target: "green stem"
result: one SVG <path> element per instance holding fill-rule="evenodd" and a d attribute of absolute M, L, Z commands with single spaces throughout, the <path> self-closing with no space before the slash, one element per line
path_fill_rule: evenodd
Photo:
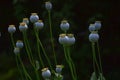
<path fill-rule="evenodd" d="M 95 62 L 97 67 L 98 69 L 99 74 L 100 73 L 100 69 L 96 58 L 95 49 L 95 43 L 93 41 L 92 46 L 93 58 L 94 62 L 94 66 L 95 68 Z M 94 70 L 95 70 L 96 69 L 94 69 Z M 95 73 L 96 75 L 96 72 Z"/>
<path fill-rule="evenodd" d="M 20 77 L 21 75 L 22 80 L 24 80 L 22 72 L 18 63 L 19 63 L 18 60 L 17 56 L 15 56 L 15 58 L 18 70 L 20 73 Z"/>
<path fill-rule="evenodd" d="M 74 75 L 74 74 L 71 63 L 70 62 L 69 58 L 67 54 L 67 47 L 63 45 L 65 57 L 70 69 L 73 80 L 76 80 L 75 76 Z"/>
<path fill-rule="evenodd" d="M 29 50 L 27 46 L 26 38 L 25 34 L 26 35 L 24 31 L 23 33 L 23 37 L 25 45 L 25 48 L 30 62 L 33 67 L 34 67 L 34 64 L 31 58 L 31 56 Z"/>
<path fill-rule="evenodd" d="M 29 51 L 31 58 L 31 59 L 34 63 L 34 61 L 32 53 L 31 48 L 29 44 L 29 43 L 26 32 L 24 32 L 25 39 L 27 47 Z"/>
<path fill-rule="evenodd" d="M 15 43 L 13 38 L 13 34 L 11 32 L 10 36 L 13 47 L 15 47 Z"/>
<path fill-rule="evenodd" d="M 20 63 L 22 65 L 22 67 L 25 74 L 25 76 L 27 80 L 32 80 L 32 79 L 25 68 L 25 67 L 20 57 L 20 54 L 18 54 L 18 59 L 19 59 Z M 29 77 L 27 78 L 27 77 Z M 30 78 L 28 79 L 28 78 Z"/>
<path fill-rule="evenodd" d="M 40 80 L 38 73 L 37 69 L 36 71 L 35 69 L 36 79 L 36 80 Z"/>
<path fill-rule="evenodd" d="M 97 47 L 99 59 L 100 68 L 101 72 L 101 74 L 103 74 L 102 67 L 101 58 L 100 54 L 100 50 L 98 40 L 97 42 Z"/>
<path fill-rule="evenodd" d="M 43 68 L 44 68 L 44 64 L 42 58 L 40 54 L 40 50 L 39 39 L 37 38 L 37 46 L 38 54 L 42 67 Z M 39 32 L 36 32 L 35 29 L 34 29 L 36 37 L 40 37 L 39 36 Z"/>
<path fill-rule="evenodd" d="M 72 59 L 71 60 L 70 53 L 70 48 L 71 47 L 67 46 L 67 53 L 69 61 L 70 63 L 71 61 L 71 65 L 74 73 L 74 76 L 76 79 L 77 80 L 77 79 L 76 75 L 77 77 L 75 66 Z"/>
<path fill-rule="evenodd" d="M 37 80 L 39 80 L 39 77 L 37 72 L 36 71 L 36 67 L 35 66 L 33 57 L 31 49 L 28 41 L 26 32 L 23 32 L 23 36 L 25 44 L 26 49 L 28 56 L 29 59 L 31 64 L 33 67 L 34 68 Z"/>
<path fill-rule="evenodd" d="M 39 35 L 36 36 L 38 41 L 39 41 L 39 45 L 41 46 L 43 53 L 45 57 L 46 58 L 51 70 L 52 70 L 52 67 L 49 59 L 46 53 L 41 41 L 38 36 Z"/>
<path fill-rule="evenodd" d="M 52 33 L 53 35 L 52 31 L 52 27 L 51 20 L 51 15 L 49 10 L 48 12 L 49 21 L 50 31 L 50 35 L 52 48 L 54 57 L 55 63 L 55 65 L 57 65 L 57 61 L 55 52 L 54 45 L 53 37 Z"/>

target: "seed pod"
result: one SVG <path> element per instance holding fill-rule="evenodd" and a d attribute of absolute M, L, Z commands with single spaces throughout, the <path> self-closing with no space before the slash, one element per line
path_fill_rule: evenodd
<path fill-rule="evenodd" d="M 67 34 L 68 36 L 68 43 L 69 45 L 73 45 L 75 42 L 75 38 L 73 34 Z"/>
<path fill-rule="evenodd" d="M 75 43 L 75 39 L 73 35 L 74 34 L 66 34 L 68 35 L 64 34 L 60 34 L 59 37 L 59 43 L 63 45 L 68 46 L 73 45 Z"/>
<path fill-rule="evenodd" d="M 39 19 L 39 15 L 38 17 L 37 13 L 31 13 L 30 20 L 33 24 L 34 23 L 38 21 Z"/>
<path fill-rule="evenodd" d="M 96 24 L 90 24 L 89 27 L 89 31 L 91 32 L 96 30 L 95 25 Z"/>
<path fill-rule="evenodd" d="M 20 53 L 20 48 L 15 47 L 14 50 L 14 52 L 16 55 Z"/>
<path fill-rule="evenodd" d="M 56 69 L 55 69 L 57 73 L 61 73 L 63 68 L 63 65 L 56 65 Z"/>
<path fill-rule="evenodd" d="M 15 25 L 9 25 L 8 30 L 9 33 L 15 33 L 16 29 Z"/>
<path fill-rule="evenodd" d="M 28 25 L 27 27 L 26 23 L 22 22 L 21 24 L 20 22 L 19 29 L 21 32 L 23 31 L 26 31 L 28 29 Z"/>
<path fill-rule="evenodd" d="M 51 77 L 51 73 L 49 69 L 47 68 L 43 68 L 42 71 L 42 77 L 46 79 L 50 78 Z"/>
<path fill-rule="evenodd" d="M 37 23 L 36 21 L 34 25 L 37 30 L 42 29 L 44 26 L 44 22 L 43 24 L 42 20 L 38 20 Z"/>
<path fill-rule="evenodd" d="M 29 22 L 28 18 L 23 18 L 23 22 L 27 24 L 28 26 Z"/>
<path fill-rule="evenodd" d="M 68 36 L 65 35 L 67 34 L 60 34 L 59 37 L 59 43 L 63 45 L 67 45 L 68 40 Z"/>
<path fill-rule="evenodd" d="M 51 10 L 52 8 L 52 4 L 49 0 L 48 2 L 45 2 L 45 7 L 47 10 Z"/>
<path fill-rule="evenodd" d="M 19 39 L 16 43 L 16 47 L 21 48 L 23 48 L 24 45 L 22 41 L 20 40 Z"/>
<path fill-rule="evenodd" d="M 67 21 L 68 20 L 65 20 L 61 21 L 60 27 L 62 31 L 63 30 L 65 32 L 68 30 L 70 25 Z"/>
<path fill-rule="evenodd" d="M 97 42 L 99 39 L 99 34 L 95 31 L 93 32 L 91 32 L 89 36 L 89 41 L 92 42 Z"/>
<path fill-rule="evenodd" d="M 95 23 L 95 28 L 96 30 L 100 30 L 101 28 L 101 21 L 95 21 L 94 25 Z"/>

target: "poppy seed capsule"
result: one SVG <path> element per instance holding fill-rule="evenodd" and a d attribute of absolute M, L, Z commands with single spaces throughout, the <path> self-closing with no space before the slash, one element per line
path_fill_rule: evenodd
<path fill-rule="evenodd" d="M 101 28 L 101 21 L 95 21 L 94 25 L 95 23 L 95 28 L 96 30 L 100 30 Z"/>
<path fill-rule="evenodd" d="M 21 48 L 23 48 L 24 45 L 22 41 L 20 40 L 19 39 L 16 43 L 16 47 Z"/>
<path fill-rule="evenodd" d="M 52 8 L 52 4 L 49 0 L 48 2 L 45 2 L 45 7 L 47 10 L 51 10 Z"/>
<path fill-rule="evenodd" d="M 19 29 L 21 31 L 26 31 L 28 29 L 28 25 L 27 27 L 26 23 L 22 22 L 21 24 L 20 22 Z"/>
<path fill-rule="evenodd" d="M 15 25 L 9 25 L 8 30 L 9 33 L 13 33 L 17 30 L 16 29 Z"/>
<path fill-rule="evenodd" d="M 75 39 L 73 35 L 74 34 L 66 34 L 68 35 L 64 34 L 60 34 L 59 39 L 59 43 L 66 46 L 69 46 L 75 43 Z"/>
<path fill-rule="evenodd" d="M 30 20 L 33 24 L 34 23 L 38 21 L 39 19 L 39 15 L 38 17 L 37 13 L 31 13 Z"/>
<path fill-rule="evenodd" d="M 65 32 L 68 30 L 70 25 L 67 21 L 68 20 L 65 20 L 61 21 L 60 27 L 62 31 L 63 30 Z"/>
<path fill-rule="evenodd" d="M 96 24 L 90 24 L 89 27 L 89 31 L 91 32 L 96 30 L 95 25 Z"/>
<path fill-rule="evenodd" d="M 89 36 L 89 41 L 92 42 L 97 42 L 99 38 L 99 34 L 95 31 L 93 32 L 91 32 Z"/>
<path fill-rule="evenodd" d="M 43 68 L 42 71 L 42 77 L 46 79 L 50 78 L 51 77 L 51 73 L 49 69 L 47 68 Z"/>
<path fill-rule="evenodd" d="M 63 68 L 63 65 L 56 65 L 56 71 L 57 73 L 61 73 Z"/>
<path fill-rule="evenodd" d="M 38 21 L 34 23 L 35 28 L 38 29 L 42 29 L 44 26 L 44 22 L 43 24 L 42 20 L 38 20 Z"/>
<path fill-rule="evenodd" d="M 60 34 L 59 37 L 59 43 L 63 45 L 67 45 L 68 40 L 68 36 L 65 35 L 67 34 Z"/>
<path fill-rule="evenodd" d="M 73 45 L 75 42 L 75 38 L 73 34 L 67 34 L 68 36 L 68 43 L 69 45 Z"/>
<path fill-rule="evenodd" d="M 14 48 L 14 52 L 16 55 L 20 53 L 20 48 L 16 47 Z"/>
<path fill-rule="evenodd" d="M 23 18 L 23 22 L 27 24 L 28 26 L 29 22 L 28 18 Z"/>

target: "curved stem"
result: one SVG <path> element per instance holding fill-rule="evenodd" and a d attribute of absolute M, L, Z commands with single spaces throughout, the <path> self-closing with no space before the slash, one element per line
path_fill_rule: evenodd
<path fill-rule="evenodd" d="M 70 53 L 70 48 L 71 47 L 67 46 L 67 52 L 68 58 L 71 63 L 71 65 L 73 69 L 74 75 L 76 79 L 77 80 L 77 78 L 76 75 L 77 77 L 75 66 L 72 59 L 71 60 Z"/>
<path fill-rule="evenodd" d="M 95 49 L 95 43 L 93 41 L 92 46 L 93 58 L 95 62 L 99 72 L 100 74 L 100 69 L 96 58 Z M 94 65 L 94 67 L 95 67 L 95 66 Z M 95 71 L 95 73 L 96 73 L 96 72 Z"/>
<path fill-rule="evenodd" d="M 52 70 L 52 67 L 49 59 L 46 53 L 41 41 L 38 36 L 39 35 L 36 36 L 38 41 L 39 41 L 39 45 L 41 46 L 43 53 L 45 57 L 46 58 L 51 70 Z"/>
<path fill-rule="evenodd" d="M 38 55 L 43 69 L 44 65 L 42 58 L 40 54 L 40 50 L 39 39 L 37 38 L 37 45 Z M 39 36 L 39 33 L 35 31 L 35 30 L 34 28 L 35 33 L 36 37 L 40 37 Z"/>
<path fill-rule="evenodd" d="M 39 76 L 36 70 L 36 67 L 35 66 L 33 57 L 31 49 L 28 41 L 26 32 L 23 32 L 23 36 L 25 44 L 25 46 L 28 56 L 29 59 L 31 64 L 33 67 L 34 68 L 37 80 L 39 80 Z"/>
<path fill-rule="evenodd" d="M 28 80 L 27 78 L 28 76 L 29 80 L 33 80 L 32 79 L 25 68 L 25 67 L 20 57 L 20 54 L 18 54 L 18 58 L 20 62 L 20 63 L 22 66 L 23 70 L 25 74 L 26 79 Z"/>
<path fill-rule="evenodd" d="M 24 31 L 23 33 L 23 37 L 25 45 L 25 48 L 30 62 L 33 67 L 34 67 L 34 64 L 31 58 L 31 56 L 29 50 L 27 46 L 26 38 L 25 34 L 26 35 Z"/>
<path fill-rule="evenodd" d="M 37 69 L 36 71 L 35 69 L 36 79 L 36 80 L 40 80 L 38 73 Z"/>
<path fill-rule="evenodd" d="M 55 52 L 54 45 L 53 37 L 52 33 L 53 35 L 52 31 L 51 18 L 50 11 L 48 11 L 49 22 L 50 30 L 50 35 L 52 48 L 54 57 L 55 63 L 55 65 L 57 65 L 57 61 Z"/>
<path fill-rule="evenodd" d="M 101 58 L 100 54 L 100 50 L 98 40 L 97 42 L 97 47 L 99 59 L 100 68 L 101 72 L 101 74 L 103 74 L 102 67 Z"/>
<path fill-rule="evenodd" d="M 29 53 L 31 57 L 31 61 L 32 60 L 34 65 L 35 65 L 34 62 L 34 61 L 31 49 L 29 43 L 26 32 L 24 32 L 24 34 L 25 38 L 24 36 L 26 43 L 26 45 L 28 49 Z"/>
<path fill-rule="evenodd" d="M 16 55 L 15 58 L 18 70 L 20 73 L 22 80 L 24 80 L 22 72 L 18 63 L 18 59 Z"/>
<path fill-rule="evenodd" d="M 67 54 L 67 50 L 66 46 L 63 45 L 65 57 L 70 69 L 72 78 L 74 79 L 72 80 L 76 80 L 72 67 L 71 63 L 70 62 L 69 58 Z"/>
<path fill-rule="evenodd" d="M 13 48 L 14 46 L 15 48 L 15 43 L 13 38 L 13 34 L 11 32 L 10 36 Z"/>

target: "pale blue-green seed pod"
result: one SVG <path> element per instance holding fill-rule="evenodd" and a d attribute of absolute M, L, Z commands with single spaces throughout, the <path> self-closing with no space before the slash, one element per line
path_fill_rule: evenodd
<path fill-rule="evenodd" d="M 22 22 L 21 24 L 20 22 L 19 29 L 21 32 L 28 30 L 26 29 L 28 29 L 28 25 L 27 27 L 26 23 Z"/>
<path fill-rule="evenodd" d="M 89 27 L 89 31 L 91 32 L 96 30 L 95 25 L 96 24 L 90 24 Z"/>
<path fill-rule="evenodd" d="M 9 33 L 15 33 L 16 29 L 15 25 L 9 25 L 8 30 Z"/>
<path fill-rule="evenodd" d="M 75 38 L 73 34 L 67 34 L 68 38 L 68 45 L 72 45 L 75 44 Z"/>
<path fill-rule="evenodd" d="M 49 0 L 48 2 L 45 2 L 45 7 L 47 10 L 51 10 L 52 8 L 52 4 Z"/>
<path fill-rule="evenodd" d="M 95 28 L 96 30 L 100 30 L 102 25 L 101 26 L 101 21 L 95 21 L 94 25 L 95 23 Z"/>
<path fill-rule="evenodd" d="M 42 29 L 44 26 L 44 22 L 43 24 L 42 20 L 38 20 L 38 21 L 34 23 L 34 27 L 38 30 Z"/>
<path fill-rule="evenodd" d="M 59 37 L 59 43 L 63 45 L 68 45 L 68 36 L 65 34 L 60 34 Z"/>
<path fill-rule="evenodd" d="M 14 48 L 14 52 L 16 55 L 20 53 L 20 48 L 16 47 Z"/>
<path fill-rule="evenodd" d="M 22 41 L 21 40 L 17 40 L 16 45 L 16 47 L 21 48 L 23 48 L 24 45 Z"/>
<path fill-rule="evenodd" d="M 34 23 L 38 21 L 39 19 L 39 15 L 38 17 L 37 13 L 31 13 L 30 20 L 33 24 Z"/>
<path fill-rule="evenodd" d="M 91 32 L 89 36 L 89 41 L 92 42 L 97 42 L 99 39 L 99 34 L 95 31 L 93 32 Z"/>
<path fill-rule="evenodd" d="M 62 20 L 60 26 L 61 30 L 63 30 L 65 32 L 69 29 L 70 25 L 67 20 L 63 20 L 63 22 Z"/>
<path fill-rule="evenodd" d="M 49 79 L 51 77 L 51 73 L 49 69 L 47 68 L 43 68 L 42 71 L 42 77 L 45 79 Z"/>
<path fill-rule="evenodd" d="M 23 22 L 27 24 L 28 26 L 29 22 L 28 18 L 23 18 Z"/>
<path fill-rule="evenodd" d="M 55 71 L 60 74 L 61 74 L 62 70 L 64 66 L 62 65 L 56 65 L 56 67 Z"/>

